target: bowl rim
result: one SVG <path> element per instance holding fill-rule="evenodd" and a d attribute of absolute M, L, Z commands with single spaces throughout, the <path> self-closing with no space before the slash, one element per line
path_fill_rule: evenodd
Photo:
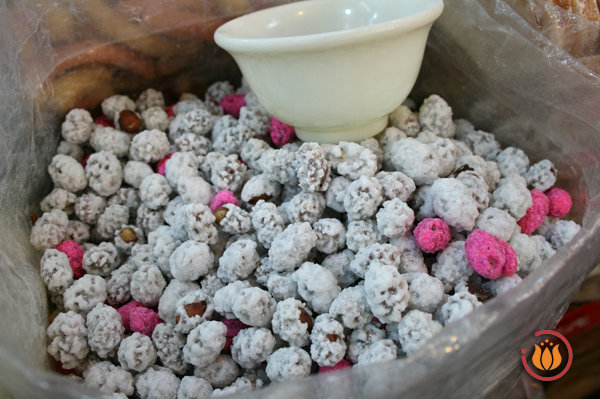
<path fill-rule="evenodd" d="M 320 50 L 337 46 L 367 42 L 414 30 L 432 24 L 441 14 L 444 8 L 444 0 L 433 0 L 429 6 L 421 11 L 398 19 L 350 29 L 323 33 L 272 38 L 244 38 L 236 37 L 231 34 L 237 24 L 243 23 L 259 14 L 274 14 L 296 10 L 301 7 L 305 7 L 307 3 L 316 4 L 328 2 L 331 0 L 307 0 L 282 5 L 261 10 L 236 18 L 224 24 L 216 30 L 214 37 L 215 43 L 229 52 L 242 53 L 301 52 L 309 50 Z"/>

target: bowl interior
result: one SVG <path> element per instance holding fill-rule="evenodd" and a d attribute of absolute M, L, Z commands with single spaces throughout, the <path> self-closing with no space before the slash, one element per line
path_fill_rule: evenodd
<path fill-rule="evenodd" d="M 441 0 L 310 0 L 284 5 L 253 13 L 236 19 L 224 25 L 219 29 L 219 33 L 230 38 L 247 39 L 271 39 L 324 34 L 366 27 L 396 20 L 417 18 L 441 3 Z"/>

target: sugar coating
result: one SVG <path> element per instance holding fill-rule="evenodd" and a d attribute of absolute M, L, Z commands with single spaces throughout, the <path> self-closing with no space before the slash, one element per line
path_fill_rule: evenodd
<path fill-rule="evenodd" d="M 256 287 L 241 289 L 232 299 L 231 309 L 236 318 L 245 324 L 257 327 L 262 327 L 266 326 L 270 323 L 276 307 L 276 302 L 268 292 Z"/>
<path fill-rule="evenodd" d="M 495 139 L 494 135 L 480 130 L 472 130 L 465 135 L 462 139 L 472 151 L 474 155 L 479 156 L 487 160 L 494 160 L 500 152 L 500 144 Z"/>
<path fill-rule="evenodd" d="M 182 95 L 179 102 L 172 106 L 172 110 L 173 116 L 178 116 L 176 115 L 184 114 L 193 110 L 200 109 L 208 111 L 206 104 L 195 95 L 192 94 L 184 97 L 182 93 Z"/>
<path fill-rule="evenodd" d="M 401 320 L 398 325 L 398 337 L 402 350 L 409 356 L 416 352 L 424 343 L 443 328 L 441 324 L 433 320 L 433 316 L 429 313 L 426 313 L 419 310 L 411 310 Z"/>
<path fill-rule="evenodd" d="M 160 234 L 156 239 L 153 252 L 156 260 L 155 265 L 158 266 L 162 273 L 167 277 L 172 277 L 170 263 L 170 258 L 174 251 L 181 245 L 181 241 L 175 238 L 171 233 L 172 229 L 170 227 L 164 234 Z M 162 225 L 158 230 L 162 229 Z"/>
<path fill-rule="evenodd" d="M 238 378 L 234 383 L 229 386 L 222 389 L 215 389 L 213 392 L 213 397 L 223 396 L 227 395 L 236 394 L 240 394 L 262 388 L 264 383 L 261 379 L 257 378 L 252 374 L 247 374 L 249 375 Z"/>
<path fill-rule="evenodd" d="M 349 221 L 346 233 L 346 244 L 349 249 L 354 252 L 358 252 L 361 248 L 378 242 L 379 240 L 375 231 L 375 223 L 371 220 Z"/>
<path fill-rule="evenodd" d="M 176 188 L 181 197 L 181 200 L 184 204 L 199 203 L 206 205 L 210 204 L 214 197 L 214 188 L 200 176 L 183 176 L 178 179 Z"/>
<path fill-rule="evenodd" d="M 186 336 L 176 332 L 173 324 L 167 324 L 161 323 L 156 326 L 152 335 L 152 339 L 155 346 L 158 358 L 160 359 L 163 365 L 178 374 L 184 373 L 187 368 L 187 364 L 184 362 L 183 355 L 183 348 L 186 342 Z"/>
<path fill-rule="evenodd" d="M 213 388 L 210 383 L 206 379 L 190 376 L 184 376 L 181 380 L 177 394 L 177 399 L 206 399 L 210 398 L 213 392 Z"/>
<path fill-rule="evenodd" d="M 90 237 L 90 226 L 78 220 L 69 220 L 66 233 L 65 239 L 75 242 L 78 244 L 82 244 L 87 241 Z"/>
<path fill-rule="evenodd" d="M 256 164 L 256 169 L 263 172 L 271 180 L 284 184 L 297 185 L 298 183 L 296 158 L 295 153 L 282 148 L 277 150 L 273 149 L 266 150 L 258 160 Z"/>
<path fill-rule="evenodd" d="M 434 141 L 428 144 L 437 154 L 440 162 L 439 171 L 439 177 L 446 177 L 454 170 L 456 162 L 456 154 L 457 150 L 452 140 L 445 138 L 446 139 L 435 137 Z"/>
<path fill-rule="evenodd" d="M 148 130 L 152 130 L 165 131 L 169 125 L 170 121 L 167 112 L 164 111 L 163 108 L 154 106 L 146 109 L 141 112 L 141 119 L 143 123 L 144 128 Z"/>
<path fill-rule="evenodd" d="M 107 276 L 120 265 L 120 257 L 117 249 L 111 242 L 103 242 L 96 246 L 91 248 L 85 252 L 83 256 L 82 267 L 88 273 L 103 276 Z"/>
<path fill-rule="evenodd" d="M 59 313 L 46 330 L 49 340 L 48 353 L 61 363 L 63 368 L 68 369 L 72 369 L 79 365 L 86 357 L 89 351 L 87 340 L 87 329 L 85 323 L 85 319 L 80 315 L 72 311 L 64 313 Z"/>
<path fill-rule="evenodd" d="M 375 243 L 364 247 L 359 250 L 354 258 L 348 266 L 352 273 L 362 279 L 364 279 L 367 271 L 372 267 L 376 266 L 385 265 L 394 266 L 397 270 L 400 266 L 401 262 L 401 252 L 394 245 Z"/>
<path fill-rule="evenodd" d="M 211 180 L 215 189 L 218 191 L 225 190 L 236 192 L 242 187 L 244 175 L 247 169 L 246 165 L 239 162 L 237 154 L 233 154 L 228 156 L 222 157 L 214 162 L 211 169 Z"/>
<path fill-rule="evenodd" d="M 282 275 L 272 273 L 269 277 L 266 284 L 268 292 L 272 295 L 275 300 L 279 302 L 287 298 L 292 298 L 299 297 L 297 284 L 290 275 L 292 274 Z"/>
<path fill-rule="evenodd" d="M 66 116 L 64 121 L 61 126 L 61 133 L 66 142 L 74 144 L 83 144 L 89 139 L 94 125 L 93 120 L 90 114 L 87 110 L 74 108 Z"/>
<path fill-rule="evenodd" d="M 49 195 L 44 198 L 40 204 L 40 206 L 43 212 L 50 212 L 55 209 L 61 210 L 69 215 L 74 212 L 74 206 L 77 196 L 70 192 L 59 188 L 55 188 Z"/>
<path fill-rule="evenodd" d="M 409 283 L 410 300 L 408 304 L 408 308 L 415 309 L 428 313 L 433 313 L 436 309 L 442 300 L 445 292 L 444 289 L 444 285 L 438 278 L 430 276 L 426 273 L 411 273 L 402 275 Z"/>
<path fill-rule="evenodd" d="M 122 393 L 126 395 L 133 395 L 134 391 L 133 382 L 134 384 L 134 379 L 131 374 L 120 367 L 114 365 L 108 361 L 103 361 L 91 365 L 84 374 L 85 386 L 91 389 L 95 389 L 106 395 L 109 395 L 115 393 Z"/>
<path fill-rule="evenodd" d="M 333 219 L 323 218 L 314 223 L 313 228 L 317 237 L 315 245 L 318 251 L 328 254 L 331 254 L 336 252 L 344 247 L 346 240 L 346 233 L 344 225 L 338 219 Z"/>
<path fill-rule="evenodd" d="M 513 147 L 508 147 L 499 153 L 495 160 L 502 177 L 508 177 L 516 174 L 523 176 L 528 171 L 530 163 L 529 164 L 529 159 L 525 153 L 521 150 Z"/>
<path fill-rule="evenodd" d="M 206 379 L 214 388 L 222 388 L 229 385 L 238 378 L 240 371 L 240 367 L 230 356 L 221 354 L 208 366 L 201 368 L 196 368 L 194 373 L 196 377 Z"/>
<path fill-rule="evenodd" d="M 250 128 L 254 132 L 254 136 L 259 137 L 263 137 L 270 134 L 271 126 L 271 120 L 270 116 L 263 112 L 262 110 L 255 108 L 242 107 L 240 110 L 239 119 L 239 123 Z"/>
<path fill-rule="evenodd" d="M 310 355 L 304 350 L 295 346 L 287 348 L 282 348 L 275 351 L 267 360 L 267 364 L 266 371 L 267 375 L 272 382 L 279 382 L 292 379 L 296 379 L 308 376 L 310 373 L 312 362 Z"/>
<path fill-rule="evenodd" d="M 233 282 L 218 290 L 216 292 L 213 298 L 213 303 L 216 311 L 222 315 L 228 318 L 234 318 L 236 317 L 232 310 L 233 302 L 239 292 L 246 288 L 251 288 L 250 284 L 246 280 L 242 281 L 237 281 Z"/>
<path fill-rule="evenodd" d="M 234 87 L 230 82 L 226 81 L 217 81 L 209 86 L 205 94 L 205 101 L 211 101 L 214 103 L 218 103 L 226 96 L 234 93 Z"/>
<path fill-rule="evenodd" d="M 169 141 L 165 133 L 159 130 L 153 129 L 155 130 L 145 130 L 135 135 L 131 142 L 130 151 L 130 155 L 133 160 L 148 163 L 158 162 L 166 156 L 169 151 L 170 146 Z"/>
<path fill-rule="evenodd" d="M 413 223 L 415 218 L 413 210 L 404 202 L 397 198 L 395 198 L 384 202 L 382 208 L 376 213 L 377 227 L 380 233 L 391 238 L 396 238 L 402 236 L 411 229 Z"/>
<path fill-rule="evenodd" d="M 184 361 L 198 367 L 206 367 L 216 359 L 225 344 L 227 328 L 222 322 L 214 321 L 205 321 L 190 332 L 187 338 L 187 341 L 183 349 Z"/>
<path fill-rule="evenodd" d="M 120 315 L 115 308 L 99 303 L 87 314 L 86 323 L 88 333 L 87 337 L 89 348 L 102 358 L 105 358 L 113 355 L 113 351 L 117 348 L 123 338 L 125 330 Z"/>
<path fill-rule="evenodd" d="M 128 161 L 124 167 L 123 170 L 124 181 L 128 184 L 135 188 L 139 188 L 144 178 L 148 176 L 153 174 L 153 170 L 147 163 L 138 161 Z"/>
<path fill-rule="evenodd" d="M 107 206 L 98 219 L 97 222 L 96 232 L 105 240 L 111 239 L 117 231 L 121 229 L 123 225 L 126 225 L 129 220 L 130 212 L 128 207 L 122 205 L 115 204 Z"/>
<path fill-rule="evenodd" d="M 113 95 L 113 96 L 106 98 L 101 104 L 102 111 L 104 115 L 108 117 L 109 119 L 114 120 L 120 112 L 127 109 L 127 110 L 135 111 L 135 102 L 128 97 L 124 95 Z"/>
<path fill-rule="evenodd" d="M 122 225 L 122 227 L 115 231 L 114 240 L 115 246 L 119 251 L 121 253 L 125 255 L 130 255 L 132 250 L 133 246 L 137 245 L 141 245 L 145 243 L 145 239 L 143 230 L 138 227 L 134 225 Z M 132 234 L 135 238 L 130 238 L 128 234 Z"/>
<path fill-rule="evenodd" d="M 449 297 L 445 304 L 441 308 L 441 317 L 444 325 L 448 325 L 464 317 L 478 307 L 482 305 L 475 296 L 467 291 L 461 291 Z"/>
<path fill-rule="evenodd" d="M 324 195 L 318 192 L 308 193 L 310 192 L 301 192 L 294 197 L 289 203 L 287 207 L 287 216 L 291 223 L 299 223 L 306 222 L 313 224 L 318 221 L 326 207 L 326 201 Z"/>
<path fill-rule="evenodd" d="M 344 177 L 339 176 L 333 178 L 325 194 L 326 202 L 327 206 L 332 209 L 336 211 L 341 213 L 345 212 L 344 201 L 347 189 L 352 182 Z"/>
<path fill-rule="evenodd" d="M 91 155 L 88 159 L 85 171 L 85 175 L 89 182 L 90 187 L 101 196 L 108 196 L 117 192 L 121 185 L 123 178 L 123 173 L 121 164 L 115 155 L 107 151 L 101 151 Z"/>
<path fill-rule="evenodd" d="M 275 204 L 261 200 L 259 200 L 252 210 L 251 217 L 252 225 L 256 231 L 258 241 L 266 248 L 269 249 L 274 239 L 281 233 L 282 233 L 285 227 L 283 219 L 279 213 Z"/>
<path fill-rule="evenodd" d="M 174 140 L 186 133 L 192 133 L 198 135 L 203 135 L 210 132 L 214 124 L 214 118 L 209 111 L 199 108 L 177 114 L 175 118 L 171 122 L 169 126 L 169 137 Z"/>
<path fill-rule="evenodd" d="M 372 151 L 356 143 L 342 141 L 337 145 L 332 147 L 328 154 L 328 158 L 332 165 L 337 171 L 339 175 L 345 176 L 351 180 L 356 180 L 362 176 L 369 177 L 373 177 L 376 173 L 378 164 L 377 157 Z"/>
<path fill-rule="evenodd" d="M 183 212 L 183 217 L 186 230 L 190 238 L 191 239 L 211 245 L 216 243 L 218 238 L 218 232 L 215 223 L 216 220 L 214 216 L 210 211 L 210 208 L 203 204 L 197 203 L 184 205 Z"/>
<path fill-rule="evenodd" d="M 87 186 L 89 177 L 85 173 L 82 165 L 76 160 L 69 156 L 59 154 L 54 156 L 50 164 L 47 169 L 55 188 L 62 188 L 71 192 L 76 192 L 82 190 Z"/>
<path fill-rule="evenodd" d="M 307 345 L 310 341 L 309 335 L 313 324 L 313 321 L 311 317 L 312 313 L 303 302 L 292 298 L 287 298 L 277 304 L 275 313 L 273 314 L 272 323 L 273 332 L 279 336 L 280 338 L 294 346 L 302 347 Z"/>
<path fill-rule="evenodd" d="M 392 126 L 385 129 L 382 133 L 377 136 L 380 146 L 384 152 L 384 156 L 382 162 L 383 166 L 385 170 L 393 170 L 393 166 L 391 163 L 390 151 L 393 144 L 402 139 L 408 137 L 405 132 L 397 128 Z M 414 134 L 416 136 L 418 132 Z"/>
<path fill-rule="evenodd" d="M 190 152 L 175 152 L 172 157 L 168 159 L 165 165 L 165 176 L 172 187 L 176 187 L 180 178 L 185 177 L 195 177 L 199 175 L 198 170 L 198 157 Z"/>
<path fill-rule="evenodd" d="M 556 249 L 558 249 L 564 246 L 571 241 L 574 237 L 580 230 L 581 226 L 576 223 L 572 221 L 563 220 L 559 220 L 551 226 L 549 240 Z"/>
<path fill-rule="evenodd" d="M 310 351 L 312 359 L 320 366 L 333 366 L 343 359 L 347 348 L 345 340 L 344 326 L 336 320 L 333 315 L 327 314 L 321 314 L 315 320 L 313 328 L 310 334 L 311 346 Z"/>
<path fill-rule="evenodd" d="M 546 261 L 549 258 L 557 252 L 555 250 L 552 246 L 543 236 L 539 235 L 532 235 L 531 237 L 536 243 L 537 249 L 540 256 L 542 262 Z"/>
<path fill-rule="evenodd" d="M 225 282 L 233 282 L 238 280 L 245 279 L 257 268 L 260 260 L 259 256 L 256 250 L 257 246 L 256 242 L 244 239 L 236 242 L 226 249 L 223 255 L 219 260 L 219 267 L 217 271 L 217 276 Z"/>
<path fill-rule="evenodd" d="M 157 358 L 156 351 L 154 346 L 150 338 L 146 336 L 136 332 L 122 341 L 119 347 L 117 354 L 120 365 L 125 370 L 134 370 L 138 372 L 141 372 L 154 364 Z"/>
<path fill-rule="evenodd" d="M 247 164 L 250 169 L 257 169 L 257 163 L 260 158 L 265 151 L 271 148 L 264 140 L 253 138 L 251 138 L 244 144 L 240 151 L 240 156 L 243 161 Z M 214 133 L 214 127 L 213 130 Z"/>
<path fill-rule="evenodd" d="M 365 275 L 364 285 L 368 303 L 374 316 L 384 323 L 391 322 L 398 322 L 402 317 L 402 313 L 407 306 L 410 299 L 410 295 L 407 282 L 400 274 L 396 267 L 388 265 L 377 265 L 368 269 Z"/>
<path fill-rule="evenodd" d="M 64 308 L 68 311 L 73 311 L 85 315 L 98 304 L 103 303 L 106 299 L 107 295 L 106 286 L 106 282 L 101 276 L 85 275 L 77 280 L 69 287 L 65 291 L 63 296 L 64 300 Z"/>
<path fill-rule="evenodd" d="M 192 240 L 188 240 L 175 249 L 169 258 L 169 263 L 172 276 L 180 281 L 194 281 L 207 274 L 212 268 L 214 261 L 214 257 L 210 249 L 206 244 Z"/>
<path fill-rule="evenodd" d="M 474 270 L 470 267 L 466 257 L 465 246 L 464 241 L 456 241 L 451 243 L 438 255 L 437 260 L 432 267 L 432 275 L 438 279 L 443 283 L 446 293 L 450 292 L 454 287 L 460 283 L 466 283 Z"/>
<path fill-rule="evenodd" d="M 548 215 L 552 217 L 561 218 L 565 216 L 570 210 L 572 206 L 572 201 L 570 195 L 566 191 L 557 188 L 553 188 L 545 193 L 549 200 L 549 208 Z"/>
<path fill-rule="evenodd" d="M 70 265 L 69 259 L 66 254 L 55 249 L 46 249 L 40 263 L 40 274 L 42 279 L 49 291 L 54 295 L 62 295 L 65 291 L 73 282 L 73 271 Z"/>
<path fill-rule="evenodd" d="M 361 328 L 367 325 L 372 320 L 373 316 L 368 303 L 364 286 L 347 287 L 340 293 L 332 303 L 330 307 L 329 312 L 332 316 L 340 319 L 345 327 L 352 329 Z"/>
<path fill-rule="evenodd" d="M 455 126 L 452 119 L 452 110 L 445 100 L 439 96 L 434 94 L 427 98 L 419 109 L 418 118 L 421 129 L 430 131 L 444 138 L 452 138 L 455 133 Z"/>
<path fill-rule="evenodd" d="M 489 187 L 486 182 L 484 177 L 474 172 L 470 171 L 465 171 L 458 174 L 459 175 L 455 177 L 464 184 L 468 188 L 477 204 L 478 211 L 481 211 L 489 207 L 489 203 L 490 196 L 489 193 Z"/>
<path fill-rule="evenodd" d="M 337 281 L 334 275 L 328 270 L 317 264 L 309 262 L 305 262 L 297 271 L 292 274 L 292 278 L 297 282 L 299 295 L 306 301 L 316 313 L 327 313 L 333 301 L 341 291 L 340 287 L 337 285 Z"/>
<path fill-rule="evenodd" d="M 166 282 L 159 268 L 156 266 L 148 264 L 143 264 L 132 276 L 130 291 L 133 299 L 147 306 L 154 306 L 158 304 L 162 293 L 166 285 Z"/>
<path fill-rule="evenodd" d="M 362 176 L 351 183 L 346 190 L 344 198 L 344 208 L 351 220 L 370 219 L 376 212 L 383 199 L 380 185 L 377 179 L 370 177 Z"/>
<path fill-rule="evenodd" d="M 175 312 L 176 331 L 187 334 L 188 333 L 202 323 L 210 319 L 213 313 L 214 309 L 211 298 L 202 290 L 196 290 L 186 294 L 177 302 Z"/>
<path fill-rule="evenodd" d="M 504 241 L 509 241 L 514 232 L 517 222 L 507 211 L 492 207 L 490 207 L 481 212 L 476 221 L 475 227 L 486 232 L 491 234 L 495 237 Z"/>
<path fill-rule="evenodd" d="M 527 185 L 535 190 L 545 191 L 551 188 L 555 184 L 557 171 L 551 161 L 545 159 L 531 166 L 524 176 L 527 181 Z"/>
<path fill-rule="evenodd" d="M 107 282 L 107 303 L 110 305 L 118 305 L 126 302 L 131 299 L 130 286 L 132 275 L 138 269 L 133 263 L 126 263 L 112 272 L 110 277 Z"/>
<path fill-rule="evenodd" d="M 416 185 L 431 184 L 437 179 L 440 171 L 440 164 L 439 155 L 428 145 L 420 142 L 412 138 L 405 138 L 394 143 L 386 155 L 394 169 L 403 173 L 413 179 Z"/>
<path fill-rule="evenodd" d="M 396 198 L 404 202 L 408 201 L 412 194 L 416 190 L 416 185 L 412 179 L 401 172 L 389 172 L 381 171 L 374 176 L 379 182 L 382 188 L 382 194 L 387 201 Z"/>
<path fill-rule="evenodd" d="M 200 284 L 203 291 L 209 296 L 213 298 L 216 293 L 219 289 L 223 288 L 227 285 L 215 275 L 217 274 L 213 270 L 203 278 Z"/>
<path fill-rule="evenodd" d="M 490 202 L 490 206 L 500 209 L 506 210 L 517 220 L 521 219 L 532 205 L 532 196 L 525 183 L 525 179 L 517 175 L 512 175 L 508 178 L 502 179 L 496 189 L 492 194 L 492 198 Z"/>
<path fill-rule="evenodd" d="M 233 155 L 237 156 L 247 141 L 254 137 L 256 133 L 250 128 L 242 124 L 240 124 L 223 129 L 219 136 L 217 136 L 213 143 L 214 150 L 226 155 Z"/>
<path fill-rule="evenodd" d="M 96 151 L 108 151 L 113 153 L 116 157 L 120 158 L 128 154 L 131 143 L 130 137 L 125 133 L 110 127 L 97 127 L 92 133 L 89 140 L 89 145 Z"/>
<path fill-rule="evenodd" d="M 156 210 L 166 205 L 169 201 L 169 196 L 173 190 L 166 178 L 160 174 L 154 173 L 144 178 L 141 183 L 139 189 L 140 199 L 148 208 Z"/>
<path fill-rule="evenodd" d="M 135 380 L 135 387 L 140 399 L 176 399 L 180 381 L 178 377 L 170 370 L 166 368 L 157 366 L 153 366 L 137 376 Z"/>
<path fill-rule="evenodd" d="M 241 366 L 247 369 L 253 369 L 263 362 L 273 353 L 275 346 L 276 340 L 269 329 L 253 327 L 241 330 L 237 336 L 233 338 L 233 344 L 231 348 L 232 358 Z"/>
<path fill-rule="evenodd" d="M 427 268 L 424 263 L 423 253 L 419 248 L 414 237 L 409 232 L 405 236 L 393 239 L 390 240 L 390 244 L 397 248 L 400 252 L 401 258 L 399 269 L 400 273 L 405 273 L 426 272 Z"/>
<path fill-rule="evenodd" d="M 525 214 L 517 223 L 521 229 L 521 232 L 525 234 L 531 234 L 541 225 L 549 211 L 549 199 L 544 193 L 538 190 L 533 190 L 530 192 L 532 199 L 532 204 Z"/>
<path fill-rule="evenodd" d="M 443 178 L 435 181 L 431 187 L 431 195 L 433 199 L 432 206 L 435 213 L 450 226 L 454 227 L 459 231 L 470 230 L 474 229 L 475 221 L 479 214 L 478 207 L 469 190 L 462 182 L 457 179 L 451 178 Z"/>
<path fill-rule="evenodd" d="M 320 264 L 331 272 L 337 280 L 338 284 L 342 289 L 351 286 L 357 281 L 358 277 L 351 271 L 350 266 L 356 255 L 349 249 L 342 250 L 344 251 L 328 255 Z"/>
<path fill-rule="evenodd" d="M 79 145 L 66 142 L 67 141 L 61 141 L 56 151 L 56 154 L 60 154 L 72 157 L 79 162 L 83 162 L 82 161 L 85 155 L 83 149 Z"/>
<path fill-rule="evenodd" d="M 241 199 L 250 204 L 255 204 L 260 200 L 268 200 L 277 198 L 281 191 L 281 187 L 280 183 L 270 180 L 265 174 L 258 174 L 260 175 L 253 176 L 245 183 L 241 192 Z"/>
<path fill-rule="evenodd" d="M 397 356 L 397 348 L 393 341 L 389 339 L 380 339 L 365 348 L 363 352 L 357 357 L 357 366 L 363 366 L 371 364 L 395 360 Z"/>
<path fill-rule="evenodd" d="M 520 276 L 515 274 L 515 275 L 509 277 L 503 276 L 498 279 L 487 282 L 482 285 L 483 288 L 487 289 L 495 296 L 503 295 L 506 292 L 518 285 L 522 280 Z"/>
<path fill-rule="evenodd" d="M 378 341 L 386 339 L 386 332 L 372 324 L 368 324 L 364 326 L 354 329 L 348 339 L 347 343 L 348 347 L 347 354 L 347 358 L 353 363 L 357 363 L 360 355 L 361 355 L 373 344 Z M 369 354 L 366 358 L 370 358 Z"/>
<path fill-rule="evenodd" d="M 218 137 L 222 134 L 224 130 L 238 125 L 238 120 L 230 115 L 225 115 L 218 118 L 215 122 L 212 131 L 211 136 L 212 142 L 215 142 Z"/>
<path fill-rule="evenodd" d="M 321 146 L 317 143 L 304 143 L 296 153 L 296 160 L 298 163 L 298 178 L 300 187 L 307 192 L 326 191 L 331 180 L 331 164 L 326 158 Z"/>
<path fill-rule="evenodd" d="M 394 127 L 401 130 L 408 136 L 413 137 L 417 135 L 421 130 L 421 128 L 417 116 L 405 105 L 401 105 L 391 113 L 389 117 L 390 119 L 390 124 Z"/>
<path fill-rule="evenodd" d="M 295 223 L 288 226 L 282 233 L 278 234 L 272 242 L 269 252 L 269 258 L 271 259 L 273 269 L 277 271 L 292 271 L 303 263 L 302 262 L 316 243 L 317 236 L 312 229 L 309 223 L 305 222 L 301 223 Z"/>

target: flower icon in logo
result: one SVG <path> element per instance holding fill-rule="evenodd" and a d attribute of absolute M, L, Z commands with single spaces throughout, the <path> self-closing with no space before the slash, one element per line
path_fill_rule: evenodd
<path fill-rule="evenodd" d="M 562 364 L 563 359 L 559 351 L 560 344 L 555 344 L 547 339 L 539 345 L 535 344 L 535 349 L 532 358 L 533 365 L 540 370 L 545 371 L 549 371 L 554 370 Z M 567 372 L 571 365 L 573 356 L 571 346 L 564 336 L 556 332 L 549 330 L 544 330 L 536 333 L 535 336 L 546 335 L 552 335 L 558 338 L 564 343 L 569 355 L 567 363 L 563 371 L 557 375 L 552 377 L 543 377 L 536 374 L 529 368 L 525 356 L 527 349 L 521 349 L 522 357 L 522 362 L 527 372 L 533 377 L 542 381 L 553 381 L 561 377 Z"/>

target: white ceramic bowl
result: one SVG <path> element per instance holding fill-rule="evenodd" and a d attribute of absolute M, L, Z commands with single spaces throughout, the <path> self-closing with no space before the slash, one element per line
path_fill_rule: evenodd
<path fill-rule="evenodd" d="M 421 64 L 429 30 L 443 10 L 443 0 L 309 0 L 275 7 L 242 16 L 221 26 L 215 33 L 215 42 L 233 56 L 251 88 L 263 106 L 277 118 L 295 127 L 297 136 L 303 140 L 324 143 L 363 140 L 384 130 L 388 122 L 388 115 L 406 99 L 416 80 Z"/>

